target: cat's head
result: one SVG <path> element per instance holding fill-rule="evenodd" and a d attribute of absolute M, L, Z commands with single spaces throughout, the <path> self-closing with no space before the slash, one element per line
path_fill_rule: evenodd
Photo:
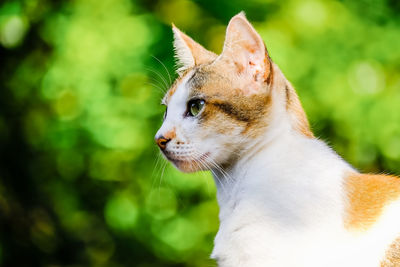
<path fill-rule="evenodd" d="M 223 51 L 219 56 L 207 50 L 173 26 L 175 53 L 180 68 L 178 69 L 179 77 L 164 97 L 163 102 L 167 107 L 163 124 L 155 136 L 156 142 L 166 157 L 179 169 L 186 172 L 190 172 L 214 168 L 218 165 L 226 165 L 234 161 L 243 149 L 251 142 L 258 138 L 268 125 L 268 116 L 271 98 L 270 93 L 274 76 L 273 65 L 261 38 L 242 13 L 232 18 L 227 28 Z"/>

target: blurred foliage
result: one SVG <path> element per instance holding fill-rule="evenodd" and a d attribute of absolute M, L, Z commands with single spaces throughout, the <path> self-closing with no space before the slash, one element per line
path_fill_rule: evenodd
<path fill-rule="evenodd" d="M 153 142 L 153 137 L 161 122 L 163 108 L 158 105 L 163 91 L 171 82 L 166 69 L 174 76 L 170 23 L 174 23 L 208 48 L 217 52 L 221 52 L 226 24 L 233 15 L 244 9 L 264 39 L 273 59 L 297 88 L 317 136 L 328 141 L 346 160 L 365 171 L 400 173 L 400 2 L 393 0 L 330 1 L 326 0 L 248 0 L 193 1 L 187 0 L 76 0 L 68 1 L 32 0 L 1 0 L 0 5 L 0 144 L 1 149 L 0 178 L 0 266 L 212 266 L 213 262 L 208 259 L 218 224 L 214 182 L 208 173 L 184 175 L 174 169 L 161 158 Z"/>

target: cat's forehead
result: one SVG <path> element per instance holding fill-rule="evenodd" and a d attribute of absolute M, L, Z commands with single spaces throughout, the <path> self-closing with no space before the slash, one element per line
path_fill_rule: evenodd
<path fill-rule="evenodd" d="M 189 89 L 188 82 L 188 80 L 192 77 L 195 70 L 192 69 L 187 71 L 182 75 L 175 80 L 171 87 L 167 92 L 164 97 L 162 101 L 162 104 L 166 105 L 170 105 L 169 104 L 174 95 L 176 95 L 177 91 L 186 91 Z M 186 94 L 185 94 L 186 96 L 188 92 L 187 91 Z"/>
<path fill-rule="evenodd" d="M 201 68 L 193 68 L 184 73 L 182 76 L 177 79 L 166 94 L 162 102 L 167 105 L 170 101 L 173 95 L 177 92 L 178 88 L 182 88 L 182 90 L 187 90 L 187 94 L 189 98 L 198 97 L 203 97 L 212 96 L 216 94 L 221 94 L 222 88 L 226 87 L 229 80 L 224 77 L 219 71 L 209 67 L 205 67 Z"/>

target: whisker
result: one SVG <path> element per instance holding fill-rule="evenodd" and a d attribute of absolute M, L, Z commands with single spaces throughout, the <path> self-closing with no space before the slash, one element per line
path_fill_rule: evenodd
<path fill-rule="evenodd" d="M 215 172 L 213 168 L 211 168 L 210 164 L 209 166 L 207 161 L 206 163 L 203 159 L 201 159 L 202 154 L 195 150 L 194 149 L 194 153 L 198 156 L 198 159 L 197 160 L 202 163 L 205 168 L 210 170 L 217 181 L 221 186 L 222 190 L 226 193 L 227 191 L 225 188 L 224 183 L 218 176 Z M 210 159 L 210 163 L 212 164 L 214 168 L 221 172 L 222 175 L 224 176 L 225 180 L 231 180 L 229 176 L 224 170 L 209 157 L 207 155 L 207 159 Z"/>
<path fill-rule="evenodd" d="M 146 68 L 146 70 L 152 72 L 158 76 L 160 78 L 161 78 L 162 81 L 164 86 L 167 88 L 169 87 L 168 83 L 164 77 L 157 71 L 151 68 Z"/>
<path fill-rule="evenodd" d="M 222 182 L 219 178 L 214 172 L 210 166 L 208 166 L 207 162 L 206 162 L 203 160 L 199 158 L 195 160 L 197 161 L 195 162 L 198 162 L 200 164 L 206 169 L 210 170 L 210 171 L 213 175 L 217 181 L 217 183 L 221 184 L 221 187 L 224 192 L 226 192 L 225 188 Z M 197 152 L 199 154 L 199 155 L 201 154 Z M 196 151 L 194 151 L 195 152 L 196 154 Z M 207 184 L 208 186 L 208 181 Z"/>
<path fill-rule="evenodd" d="M 213 166 L 215 168 L 224 176 L 227 181 L 227 182 L 232 181 L 234 181 L 234 179 L 219 165 L 212 159 L 211 158 L 207 158 L 211 161 L 210 162 Z"/>
<path fill-rule="evenodd" d="M 165 161 L 164 166 L 162 170 L 159 183 L 159 187 L 158 190 L 160 191 L 161 186 L 162 184 L 162 180 L 164 175 L 165 169 L 168 163 L 169 162 Z"/>
<path fill-rule="evenodd" d="M 169 83 L 170 81 L 169 85 L 173 84 L 172 83 L 171 75 L 170 74 L 167 68 L 163 62 L 153 55 L 151 56 L 158 61 L 163 66 L 167 73 L 169 78 Z"/>
<path fill-rule="evenodd" d="M 157 84 L 153 82 L 148 82 L 145 84 L 150 85 L 155 88 L 161 93 L 161 94 L 162 99 L 165 95 L 167 91 L 168 90 L 164 88 L 164 87 Z"/>
<path fill-rule="evenodd" d="M 145 84 L 151 85 L 152 86 L 159 90 L 159 91 L 164 94 L 167 92 L 162 88 L 153 83 L 146 82 Z"/>
<path fill-rule="evenodd" d="M 158 153 L 156 159 L 155 158 L 155 163 L 153 167 L 153 171 L 151 176 L 152 178 L 152 182 L 151 189 L 152 191 L 155 185 L 156 180 L 155 178 L 159 176 L 157 175 L 156 177 L 156 174 L 160 172 L 160 168 L 159 170 L 158 165 L 163 161 L 159 160 L 163 158 L 162 157 L 160 153 Z"/>
<path fill-rule="evenodd" d="M 226 181 L 227 179 L 227 182 L 233 182 L 234 180 L 219 164 L 214 161 L 216 160 L 214 160 L 208 156 L 205 157 L 209 160 L 209 161 L 211 165 L 219 171 L 224 177 Z"/>
<path fill-rule="evenodd" d="M 152 83 L 153 82 L 155 84 L 156 84 L 165 91 L 168 89 L 166 87 L 165 89 L 165 84 L 161 82 L 162 81 L 156 79 L 155 77 L 149 76 L 148 77 Z"/>

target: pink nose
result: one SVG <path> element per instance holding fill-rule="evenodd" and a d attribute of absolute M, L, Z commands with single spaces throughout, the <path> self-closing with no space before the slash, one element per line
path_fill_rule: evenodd
<path fill-rule="evenodd" d="M 160 148 L 160 149 L 164 150 L 165 149 L 167 144 L 171 139 L 168 139 L 163 136 L 160 137 L 155 140 L 157 144 Z"/>

